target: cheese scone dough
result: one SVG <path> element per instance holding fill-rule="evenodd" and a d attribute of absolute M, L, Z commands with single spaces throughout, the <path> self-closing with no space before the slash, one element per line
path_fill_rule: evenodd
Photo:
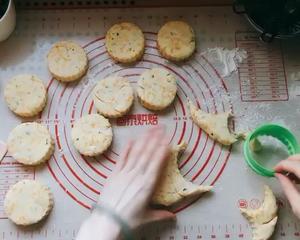
<path fill-rule="evenodd" d="M 133 90 L 129 83 L 128 79 L 117 76 L 113 76 L 115 77 L 110 77 L 100 80 L 93 90 L 93 100 L 96 108 L 99 113 L 106 117 L 111 118 L 115 118 L 120 117 L 127 113 L 132 105 L 134 99 Z"/>
<path fill-rule="evenodd" d="M 25 165 L 37 165 L 49 160 L 54 150 L 54 142 L 47 128 L 40 123 L 32 122 L 27 122 L 19 125 L 12 130 L 9 135 L 7 143 L 8 151 L 12 156 L 15 159 L 19 162 Z"/>
<path fill-rule="evenodd" d="M 13 222 L 18 225 L 28 226 L 39 222 L 47 216 L 50 212 L 53 207 L 54 202 L 53 200 L 53 196 L 50 190 L 47 186 L 43 185 L 37 181 L 33 180 L 23 180 L 10 187 L 5 197 L 4 202 L 4 210 L 8 218 Z"/>
<path fill-rule="evenodd" d="M 28 74 L 21 74 L 23 75 L 18 75 L 13 78 L 9 81 L 5 87 L 4 92 L 4 97 L 10 110 L 16 114 L 23 117 L 32 117 L 36 115 L 42 111 L 46 104 L 47 100 L 47 94 L 45 86 L 41 80 L 37 76 Z"/>
<path fill-rule="evenodd" d="M 264 188 L 264 200 L 261 206 L 257 209 L 248 209 L 240 208 L 242 215 L 249 221 L 252 231 L 252 240 L 265 240 L 269 239 L 272 235 L 275 229 L 276 224 L 278 219 L 277 212 L 278 212 L 278 208 L 274 194 L 269 186 L 265 185 Z"/>
<path fill-rule="evenodd" d="M 195 124 L 206 132 L 210 137 L 211 138 L 224 145 L 230 145 L 236 142 L 237 140 L 237 135 L 230 132 L 229 128 L 228 127 L 228 121 L 230 117 L 232 117 L 231 113 L 229 112 L 219 113 L 215 114 L 209 113 L 203 111 L 197 107 L 189 100 L 188 105 L 192 119 Z"/>
<path fill-rule="evenodd" d="M 180 172 L 178 168 L 178 155 L 180 151 L 185 150 L 187 145 L 184 141 L 178 145 L 172 148 L 172 150 L 165 168 L 163 172 L 159 183 L 157 186 L 152 199 L 152 203 L 165 206 L 170 206 L 179 202 L 184 199 L 198 196 L 205 192 L 211 191 L 212 186 L 197 185 L 190 182 L 183 177 Z"/>
<path fill-rule="evenodd" d="M 109 122 L 106 118 L 98 114 L 90 114 L 82 117 L 75 122 L 71 132 L 72 141 L 75 147 L 82 155 L 89 156 L 94 156 L 99 155 L 106 151 L 111 144 L 113 135 L 111 124 Z"/>
<path fill-rule="evenodd" d="M 88 59 L 86 54 L 83 48 L 79 45 L 73 42 L 69 41 L 62 41 L 54 44 L 50 50 L 47 57 L 48 61 L 48 68 L 51 74 L 58 80 L 64 82 L 68 82 L 75 81 L 81 78 L 86 72 L 88 68 Z"/>
<path fill-rule="evenodd" d="M 152 68 L 154 69 L 147 70 L 142 73 L 138 82 L 138 86 L 137 91 L 138 97 L 142 105 L 146 108 L 152 110 L 162 110 L 168 107 L 174 100 L 176 95 L 177 89 L 176 80 L 173 74 L 163 68 Z"/>
<path fill-rule="evenodd" d="M 136 25 L 132 23 L 128 22 L 124 22 L 113 25 L 106 34 L 105 41 L 105 45 L 108 53 L 113 60 L 117 62 L 124 63 L 131 63 L 135 62 L 140 59 L 143 55 L 145 46 L 145 41 L 143 33 L 140 28 Z"/>
<path fill-rule="evenodd" d="M 195 40 L 195 36 L 194 31 L 191 26 L 189 26 L 186 22 L 180 21 L 169 21 L 161 27 L 158 33 L 157 38 L 157 46 L 159 51 L 162 56 L 169 60 L 174 61 L 182 61 L 188 58 L 192 55 L 195 50 L 196 45 Z"/>

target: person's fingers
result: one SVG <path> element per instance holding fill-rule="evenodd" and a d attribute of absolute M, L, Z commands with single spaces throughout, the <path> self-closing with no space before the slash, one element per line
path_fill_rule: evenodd
<path fill-rule="evenodd" d="M 300 218 L 300 194 L 296 187 L 295 186 L 288 177 L 284 176 L 283 174 L 277 173 L 275 175 L 279 181 L 282 186 L 284 192 L 291 206 L 293 211 L 298 218 Z"/>
<path fill-rule="evenodd" d="M 292 155 L 287 158 L 287 160 L 296 161 L 300 162 L 300 154 L 294 154 L 296 155 Z"/>
<path fill-rule="evenodd" d="M 116 165 L 115 172 L 118 172 L 122 170 L 126 165 L 128 161 L 128 156 L 132 147 L 133 143 L 133 141 L 131 140 L 129 140 L 126 145 L 124 149 L 123 148 L 121 155 L 120 153 L 120 158 L 117 163 Z"/>
<path fill-rule="evenodd" d="M 143 152 L 139 157 L 138 161 L 135 168 L 138 171 L 144 172 L 147 165 L 154 159 L 152 159 L 159 147 L 162 143 L 163 136 L 164 132 L 163 129 L 161 129 L 157 131 L 156 132 L 151 138 L 145 148 Z"/>
<path fill-rule="evenodd" d="M 170 220 L 176 220 L 176 215 L 174 213 L 164 210 L 148 210 L 145 215 L 145 219 L 144 217 L 142 224 L 146 224 L 159 221 Z"/>
<path fill-rule="evenodd" d="M 300 162 L 292 160 L 284 160 L 282 161 L 276 165 L 274 169 L 276 173 L 290 172 L 294 174 L 299 178 L 300 178 Z"/>
<path fill-rule="evenodd" d="M 170 152 L 169 146 L 167 145 L 161 145 L 155 152 L 153 155 L 151 160 L 146 170 L 145 175 L 148 180 L 149 184 L 150 185 L 155 186 L 165 166 L 166 162 L 168 159 Z"/>
<path fill-rule="evenodd" d="M 153 128 L 153 129 L 146 131 L 142 137 L 137 141 L 134 142 L 130 152 L 128 156 L 128 161 L 125 168 L 123 169 L 126 169 L 128 171 L 132 170 L 132 169 L 137 163 L 137 162 L 145 149 L 149 141 L 156 133 L 160 128 Z"/>

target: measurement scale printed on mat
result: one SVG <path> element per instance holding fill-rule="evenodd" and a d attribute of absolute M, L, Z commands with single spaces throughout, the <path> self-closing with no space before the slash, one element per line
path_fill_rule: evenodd
<path fill-rule="evenodd" d="M 114 9 L 85 9 L 19 10 L 17 29 L 10 39 L 0 45 L 0 97 L 1 101 L 0 110 L 1 121 L 0 128 L 0 138 L 5 141 L 11 129 L 23 120 L 13 115 L 8 109 L 3 99 L 3 89 L 6 82 L 13 76 L 19 73 L 34 73 L 44 80 L 48 91 L 48 102 L 46 108 L 37 120 L 47 126 L 55 140 L 55 153 L 46 165 L 35 168 L 26 168 L 16 163 L 7 155 L 0 165 L 0 240 L 13 239 L 74 239 L 81 222 L 90 214 L 89 209 L 96 200 L 119 157 L 119 153 L 126 140 L 135 132 L 137 135 L 153 125 L 165 124 L 172 145 L 184 140 L 188 143 L 187 150 L 181 155 L 179 164 L 181 172 L 186 178 L 198 184 L 214 185 L 213 191 L 203 195 L 197 202 L 177 208 L 177 223 L 170 222 L 155 224 L 140 229 L 137 234 L 139 239 L 251 239 L 251 230 L 247 222 L 240 214 L 239 207 L 258 208 L 263 200 L 263 184 L 270 184 L 278 199 L 279 219 L 273 239 L 299 239 L 300 224 L 293 215 L 286 199 L 276 179 L 269 179 L 256 175 L 247 167 L 242 155 L 242 146 L 239 142 L 230 148 L 223 147 L 213 141 L 191 121 L 187 107 L 187 97 L 198 103 L 202 109 L 211 112 L 233 111 L 235 118 L 235 129 L 247 131 L 265 122 L 272 122 L 282 124 L 291 130 L 300 140 L 299 106 L 300 82 L 290 78 L 299 68 L 300 49 L 296 47 L 296 42 L 276 42 L 269 44 L 261 43 L 251 28 L 243 18 L 233 14 L 230 7 L 196 7 L 192 8 L 136 8 Z M 70 141 L 70 129 L 74 120 L 85 114 L 96 112 L 90 93 L 98 80 L 112 74 L 117 74 L 128 78 L 134 87 L 141 72 L 152 67 L 163 67 L 168 69 L 177 77 L 178 93 L 174 103 L 168 110 L 162 113 L 154 113 L 142 108 L 137 101 L 129 114 L 117 120 L 112 121 L 114 132 L 114 144 L 103 156 L 95 158 L 86 158 L 78 154 Z M 50 186 L 54 194 L 55 206 L 49 217 L 40 225 L 27 228 L 18 228 L 7 219 L 3 211 L 3 200 L 8 187 L 20 179 L 37 179 Z M 89 62 L 89 71 L 81 81 L 70 84 L 63 84 L 51 78 L 46 66 L 46 56 L 52 44 L 59 40 L 70 39 L 80 43 L 88 54 Z M 107 55 L 104 44 L 105 33 L 112 24 L 121 21 L 131 21 L 136 23 L 143 29 L 146 40 L 145 55 L 141 61 L 132 66 L 124 66 L 114 63 Z M 197 38 L 197 52 L 189 61 L 178 65 L 167 61 L 160 56 L 156 47 L 156 34 L 162 24 L 170 19 L 182 19 L 191 24 L 195 30 Z M 221 77 L 214 65 L 201 53 L 212 47 L 241 48 L 248 52 L 248 57 L 240 66 L 238 71 L 229 77 Z"/>

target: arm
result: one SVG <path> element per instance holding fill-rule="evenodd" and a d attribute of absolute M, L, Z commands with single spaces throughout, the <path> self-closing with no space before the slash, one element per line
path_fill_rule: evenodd
<path fill-rule="evenodd" d="M 297 188 L 294 182 L 288 177 L 283 173 L 287 173 L 286 172 L 294 174 L 299 180 L 300 178 L 300 154 L 289 157 L 288 159 L 282 161 L 278 164 L 277 164 L 275 168 L 276 174 L 275 174 L 278 179 L 291 206 L 294 214 L 300 219 L 300 193 Z"/>
<path fill-rule="evenodd" d="M 137 141 L 129 141 L 120 158 L 113 172 L 100 195 L 99 204 L 114 210 L 130 228 L 134 229 L 146 223 L 168 219 L 175 219 L 175 214 L 164 210 L 154 210 L 149 207 L 149 204 L 156 185 L 166 162 L 169 153 L 168 142 L 164 135 L 163 129 L 159 128 L 154 128 L 149 131 L 141 138 Z M 101 213 L 100 211 L 94 211 L 92 215 L 83 223 L 76 240 L 92 240 L 94 239 L 109 240 L 119 239 L 122 228 L 110 217 Z"/>

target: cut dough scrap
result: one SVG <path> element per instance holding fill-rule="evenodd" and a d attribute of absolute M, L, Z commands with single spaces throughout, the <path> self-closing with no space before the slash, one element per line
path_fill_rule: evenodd
<path fill-rule="evenodd" d="M 48 187 L 43 185 L 37 181 L 33 180 L 23 180 L 10 187 L 5 197 L 4 204 L 4 209 L 6 214 L 8 218 L 16 224 L 25 226 L 37 223 L 46 217 L 50 212 L 52 208 L 54 203 L 53 196 Z"/>
<path fill-rule="evenodd" d="M 95 106 L 98 112 L 103 115 L 107 117 L 113 118 L 120 117 L 127 113 L 132 105 L 134 99 L 133 90 L 129 83 L 128 79 L 121 77 L 109 77 L 105 79 L 99 81 L 99 82 L 96 86 L 93 91 L 93 98 Z"/>
<path fill-rule="evenodd" d="M 180 151 L 186 149 L 187 144 L 183 142 L 180 144 L 173 148 L 171 153 L 169 159 L 158 186 L 157 187 L 152 200 L 152 203 L 160 205 L 169 206 L 179 202 L 185 198 L 195 197 L 203 193 L 211 190 L 212 186 L 200 186 L 192 183 L 186 180 L 181 174 L 178 168 L 178 155 Z"/>
<path fill-rule="evenodd" d="M 15 159 L 19 162 L 25 165 L 37 165 L 42 163 L 46 161 L 50 158 L 53 153 L 54 149 L 54 142 L 47 128 L 41 124 L 34 122 L 30 122 L 26 123 L 23 123 L 14 128 L 9 134 L 7 143 L 8 151 L 12 156 Z"/>
<path fill-rule="evenodd" d="M 20 116 L 25 117 L 32 117 L 36 115 L 43 110 L 46 104 L 47 98 L 47 94 L 46 89 L 43 83 L 37 76 L 28 74 L 21 74 L 23 75 L 18 75 L 11 79 L 5 87 L 4 92 L 4 97 L 11 111 Z"/>
<path fill-rule="evenodd" d="M 159 51 L 163 57 L 169 60 L 174 61 L 180 61 L 184 60 L 188 58 L 192 55 L 195 50 L 196 45 L 195 40 L 195 36 L 194 31 L 191 26 L 189 26 L 186 22 L 180 21 L 169 21 L 161 27 L 158 33 L 157 40 L 157 44 Z"/>
<path fill-rule="evenodd" d="M 82 77 L 86 72 L 88 68 L 88 59 L 86 54 L 83 48 L 79 45 L 73 42 L 69 41 L 61 41 L 53 45 L 49 52 L 47 57 L 48 59 L 48 66 L 49 70 L 54 77 L 58 80 L 64 82 L 68 82 L 75 81 Z"/>
<path fill-rule="evenodd" d="M 154 68 L 145 71 L 142 73 L 138 82 L 138 86 L 137 91 L 138 97 L 142 105 L 146 108 L 152 110 L 162 110 L 168 107 L 174 100 L 176 95 L 177 89 L 176 80 L 173 74 L 165 69 L 161 68 Z"/>
<path fill-rule="evenodd" d="M 109 29 L 106 35 L 105 40 L 105 45 L 108 53 L 114 61 L 125 63 L 130 63 L 134 62 L 138 60 L 143 56 L 145 45 L 145 41 L 143 33 L 140 28 L 136 25 L 132 23 L 127 22 L 123 22 L 114 25 Z"/>
<path fill-rule="evenodd" d="M 269 222 L 277 216 L 277 212 L 278 208 L 276 203 L 276 199 L 272 191 L 269 186 L 265 185 L 264 188 L 264 200 L 260 208 L 256 209 L 246 209 L 240 208 L 240 210 L 243 216 L 251 223 L 260 224 L 264 224 Z"/>
<path fill-rule="evenodd" d="M 233 116 L 228 112 L 215 114 L 207 113 L 198 108 L 190 101 L 188 101 L 188 104 L 193 122 L 206 132 L 212 139 L 224 145 L 230 145 L 237 141 L 236 135 L 230 132 L 228 126 L 228 119 Z"/>
<path fill-rule="evenodd" d="M 255 137 L 252 141 L 251 139 L 249 146 L 252 152 L 258 152 L 262 150 L 262 145 L 260 141 L 256 138 Z"/>
<path fill-rule="evenodd" d="M 71 132 L 71 136 L 73 143 L 75 147 L 82 155 L 91 156 L 95 156 L 101 154 L 108 149 L 111 144 L 113 135 L 111 124 L 109 122 L 106 118 L 98 114 L 91 114 L 82 117 L 75 122 Z"/>
<path fill-rule="evenodd" d="M 278 219 L 278 218 L 276 215 L 270 222 L 263 224 L 254 224 L 251 226 L 252 230 L 252 239 L 255 240 L 265 240 L 269 239 L 272 235 L 275 229 L 276 224 Z"/>

